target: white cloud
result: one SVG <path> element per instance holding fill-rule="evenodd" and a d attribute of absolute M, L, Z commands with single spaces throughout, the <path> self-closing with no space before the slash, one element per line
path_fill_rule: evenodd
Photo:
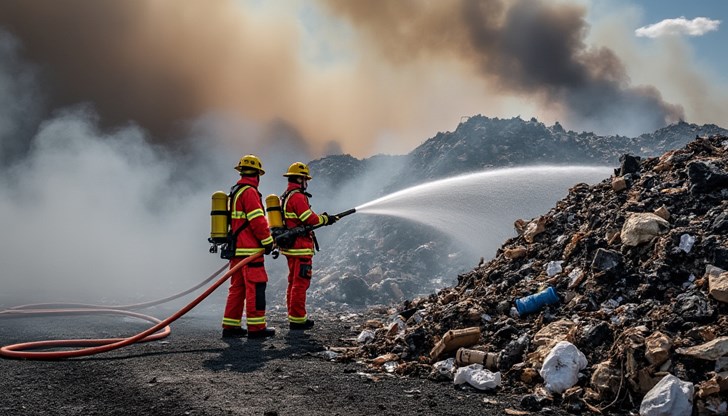
<path fill-rule="evenodd" d="M 636 37 L 644 37 L 655 38 L 667 35 L 678 35 L 701 36 L 708 32 L 717 30 L 721 22 L 720 20 L 715 20 L 704 17 L 699 17 L 689 20 L 684 17 L 673 19 L 666 19 L 654 24 L 641 27 L 635 30 Z"/>

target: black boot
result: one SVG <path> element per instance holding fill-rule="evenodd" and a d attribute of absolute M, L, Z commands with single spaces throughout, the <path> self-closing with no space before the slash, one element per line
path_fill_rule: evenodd
<path fill-rule="evenodd" d="M 240 338 L 244 337 L 248 334 L 247 330 L 241 327 L 234 327 L 232 328 L 223 328 L 222 334 L 222 338 Z"/>
<path fill-rule="evenodd" d="M 308 319 L 306 321 L 302 323 L 298 323 L 290 322 L 288 327 L 292 330 L 307 330 L 313 328 L 314 324 L 314 320 Z"/>
<path fill-rule="evenodd" d="M 266 329 L 255 331 L 249 331 L 248 334 L 248 338 L 261 338 L 270 337 L 275 335 L 275 329 L 273 328 L 264 328 Z"/>

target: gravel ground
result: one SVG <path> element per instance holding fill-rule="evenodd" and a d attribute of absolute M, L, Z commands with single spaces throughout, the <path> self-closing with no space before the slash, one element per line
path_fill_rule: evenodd
<path fill-rule="evenodd" d="M 264 340 L 221 340 L 218 313 L 223 306 L 204 304 L 172 325 L 172 335 L 164 340 L 136 345 L 95 356 L 59 361 L 35 361 L 0 359 L 0 415 L 120 415 L 135 414 L 174 415 L 331 415 L 412 414 L 467 415 L 504 414 L 506 408 L 517 409 L 521 395 L 506 395 L 503 391 L 481 392 L 469 387 L 458 387 L 451 383 L 395 376 L 369 370 L 363 364 L 332 362 L 317 354 L 332 346 L 348 346 L 356 335 L 352 326 L 361 323 L 356 319 L 348 321 L 340 319 L 340 313 L 318 311 L 316 328 L 308 333 L 292 332 L 280 327 L 286 316 L 281 310 L 269 312 L 269 320 L 280 329 L 275 338 Z M 127 336 L 145 328 L 144 324 L 125 317 L 77 317 L 5 319 L 0 322 L 0 343 L 6 344 L 43 339 L 116 336 Z M 160 318 L 173 311 L 156 309 L 153 314 Z M 561 414 L 560 409 L 542 409 L 542 414 Z"/>

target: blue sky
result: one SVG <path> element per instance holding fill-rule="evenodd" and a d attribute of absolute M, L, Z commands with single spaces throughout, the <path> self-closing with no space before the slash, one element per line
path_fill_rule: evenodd
<path fill-rule="evenodd" d="M 597 19 L 605 14 L 619 13 L 630 8 L 638 9 L 641 13 L 635 29 L 646 26 L 656 24 L 667 19 L 676 19 L 682 17 L 691 20 L 702 17 L 720 21 L 718 29 L 699 36 L 679 36 L 693 49 L 700 64 L 709 66 L 724 80 L 728 81 L 728 0 L 643 0 L 639 1 L 621 0 L 597 0 L 590 2 L 590 18 Z M 635 41 L 646 47 L 653 45 L 658 40 L 647 38 L 640 38 L 635 35 Z"/>

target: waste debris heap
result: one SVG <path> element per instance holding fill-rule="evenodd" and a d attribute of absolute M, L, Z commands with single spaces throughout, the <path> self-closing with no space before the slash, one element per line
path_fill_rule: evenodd
<path fill-rule="evenodd" d="M 505 242 L 494 259 L 459 277 L 457 285 L 426 297 L 404 302 L 390 317 L 363 323 L 356 347 L 345 349 L 341 358 L 355 358 L 397 374 L 452 380 L 479 388 L 523 395 L 520 404 L 524 410 L 535 411 L 547 406 L 574 411 L 626 412 L 639 410 L 641 414 L 709 414 L 725 414 L 728 394 L 728 182 L 728 136 L 698 137 L 681 149 L 643 160 L 624 154 L 614 176 L 594 186 L 579 183 L 549 212 L 530 221 L 515 221 L 519 235 Z"/>
<path fill-rule="evenodd" d="M 699 125 L 680 122 L 637 137 L 602 135 L 586 132 L 566 131 L 558 122 L 549 126 L 535 119 L 525 120 L 519 118 L 490 118 L 477 114 L 460 123 L 454 131 L 437 133 L 406 155 L 378 155 L 360 160 L 350 155 L 335 155 L 314 161 L 309 165 L 316 178 L 309 186 L 318 204 L 325 205 L 330 211 L 342 211 L 354 204 L 369 201 L 412 186 L 461 175 L 503 168 L 538 165 L 617 166 L 620 156 L 626 153 L 647 157 L 659 156 L 667 151 L 683 147 L 697 136 L 728 135 L 728 130 L 711 124 Z M 473 268 L 480 256 L 490 260 L 502 242 L 511 235 L 507 227 L 493 230 L 493 234 L 478 243 L 489 248 L 476 255 L 464 249 L 462 243 L 422 224 L 384 216 L 357 215 L 347 220 L 347 226 L 338 228 L 336 233 L 323 232 L 318 236 L 322 249 L 317 255 L 317 282 L 309 293 L 312 304 L 346 303 L 351 306 L 386 304 L 429 294 L 455 283 L 455 276 Z M 543 212 L 551 206 L 538 204 L 544 208 L 527 211 L 529 216 Z M 507 217 L 506 224 L 517 218 Z"/>

